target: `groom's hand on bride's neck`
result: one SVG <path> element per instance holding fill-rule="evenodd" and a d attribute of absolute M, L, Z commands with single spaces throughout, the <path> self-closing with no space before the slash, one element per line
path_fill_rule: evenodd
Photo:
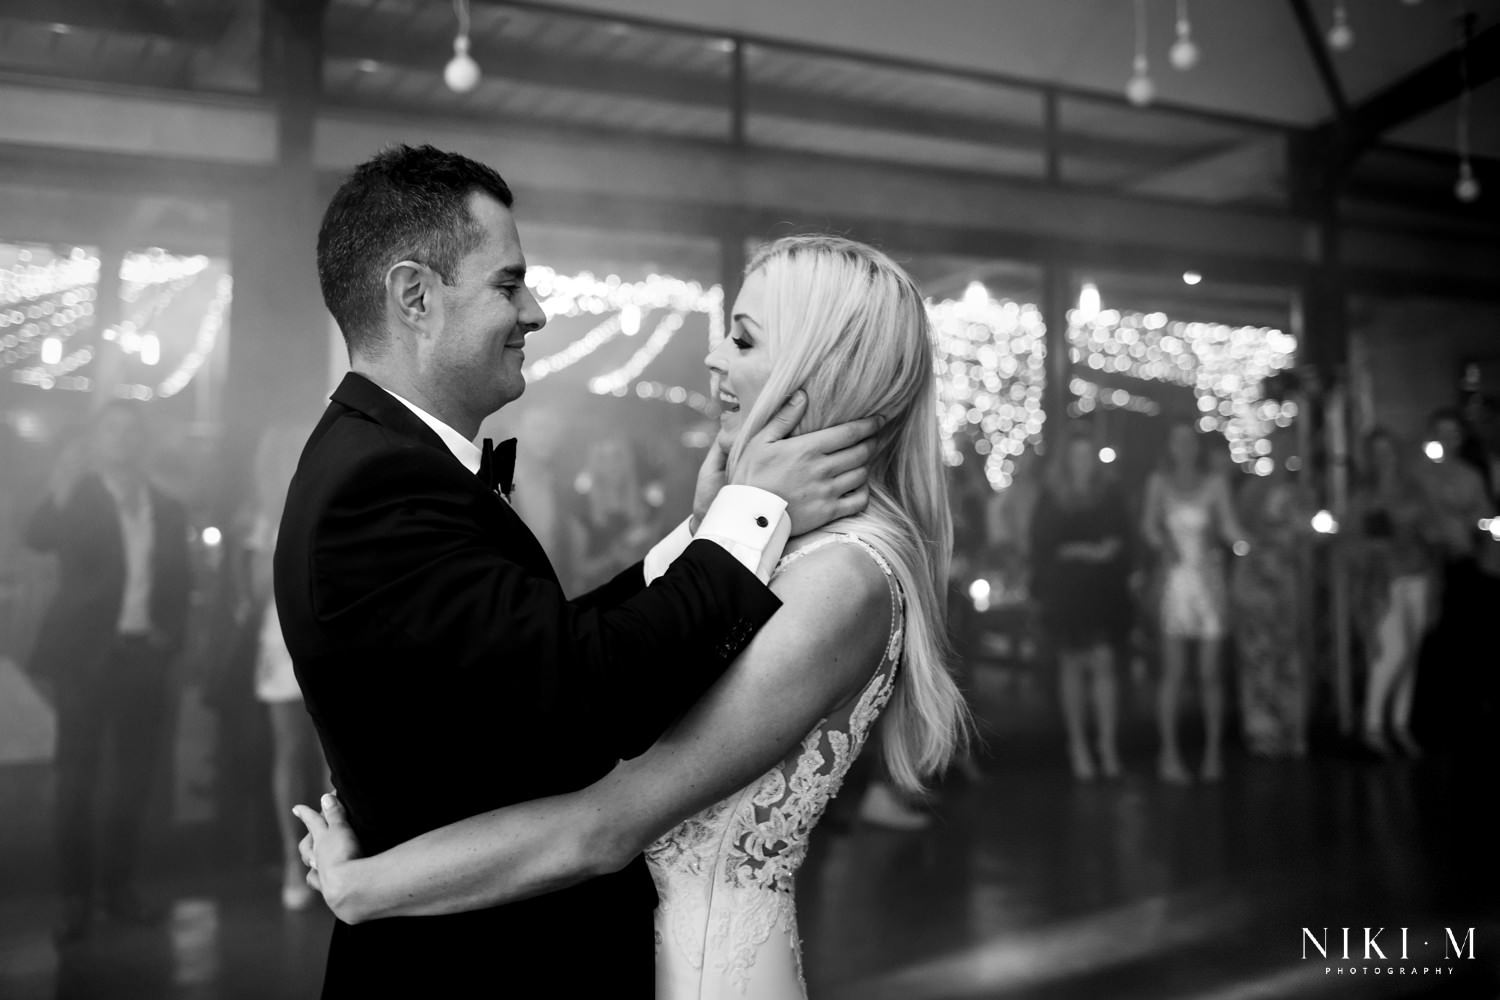
<path fill-rule="evenodd" d="M 767 424 L 745 446 L 730 482 L 760 488 L 785 499 L 793 537 L 814 530 L 838 519 L 863 512 L 868 502 L 868 465 L 874 453 L 874 438 L 885 418 L 874 416 L 802 434 L 792 434 L 807 410 L 806 392 L 799 389 Z"/>

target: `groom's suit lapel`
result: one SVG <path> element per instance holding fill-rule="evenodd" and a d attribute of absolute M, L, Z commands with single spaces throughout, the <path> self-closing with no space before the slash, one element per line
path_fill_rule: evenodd
<path fill-rule="evenodd" d="M 398 400 L 364 376 L 350 371 L 331 396 L 333 401 L 364 415 L 387 429 L 451 456 L 448 447 L 434 431 Z M 526 524 L 505 500 L 482 484 L 477 477 L 472 477 L 474 492 L 485 495 L 479 507 L 486 525 L 499 528 L 507 557 L 535 573 L 556 581 L 556 573 L 544 549 Z"/>

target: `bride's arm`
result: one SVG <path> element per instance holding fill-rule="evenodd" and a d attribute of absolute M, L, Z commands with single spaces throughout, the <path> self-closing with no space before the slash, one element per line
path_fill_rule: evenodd
<path fill-rule="evenodd" d="M 672 826 L 750 783 L 782 760 L 821 719 L 863 687 L 883 655 L 891 616 L 891 593 L 879 567 L 855 546 L 835 544 L 789 568 L 772 586 L 784 604 L 717 684 L 649 750 L 580 792 L 508 806 L 437 829 L 372 857 L 338 863 L 318 862 L 323 891 L 336 915 L 349 922 L 386 917 L 445 914 L 497 905 L 553 891 L 621 868 Z"/>

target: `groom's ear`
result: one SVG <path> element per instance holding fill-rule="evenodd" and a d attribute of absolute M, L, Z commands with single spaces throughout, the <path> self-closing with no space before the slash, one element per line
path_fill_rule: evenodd
<path fill-rule="evenodd" d="M 404 326 L 417 330 L 429 330 L 434 320 L 441 317 L 441 301 L 437 293 L 437 276 L 429 267 L 413 261 L 403 260 L 393 265 L 387 271 L 385 281 L 387 307 Z"/>

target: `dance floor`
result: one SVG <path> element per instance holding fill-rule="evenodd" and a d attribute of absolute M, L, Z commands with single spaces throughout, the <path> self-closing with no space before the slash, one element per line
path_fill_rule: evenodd
<path fill-rule="evenodd" d="M 1493 821 L 1482 814 L 1474 785 L 1442 760 L 1382 767 L 1331 757 L 1275 763 L 1236 759 L 1222 786 L 1166 788 L 1147 775 L 1140 747 L 1135 773 L 1112 783 L 1074 784 L 1049 750 L 1000 744 L 986 763 L 983 781 L 946 786 L 935 807 L 936 823 L 924 832 L 893 833 L 862 826 L 818 838 L 800 886 L 811 994 L 827 1000 L 912 1000 L 991 997 L 1090 998 L 1500 997 L 1500 896 Z M 154 929 L 101 928 L 83 943 L 58 951 L 48 931 L 55 911 L 44 877 L 21 877 L 0 896 L 0 996 L 7 998 L 293 998 L 317 996 L 330 917 L 322 911 L 288 915 L 279 908 L 274 871 L 218 870 L 200 862 L 195 873 L 173 872 L 168 858 L 156 855 L 150 891 L 172 905 L 168 922 Z M 1387 958 L 1364 961 L 1364 928 L 1382 929 L 1374 943 Z M 1327 960 L 1310 947 L 1304 928 L 1327 945 Z M 1343 927 L 1351 928 L 1351 959 L 1343 960 Z M 1401 958 L 1401 928 L 1407 928 L 1407 957 Z M 1457 959 L 1450 931 L 1465 951 Z"/>

